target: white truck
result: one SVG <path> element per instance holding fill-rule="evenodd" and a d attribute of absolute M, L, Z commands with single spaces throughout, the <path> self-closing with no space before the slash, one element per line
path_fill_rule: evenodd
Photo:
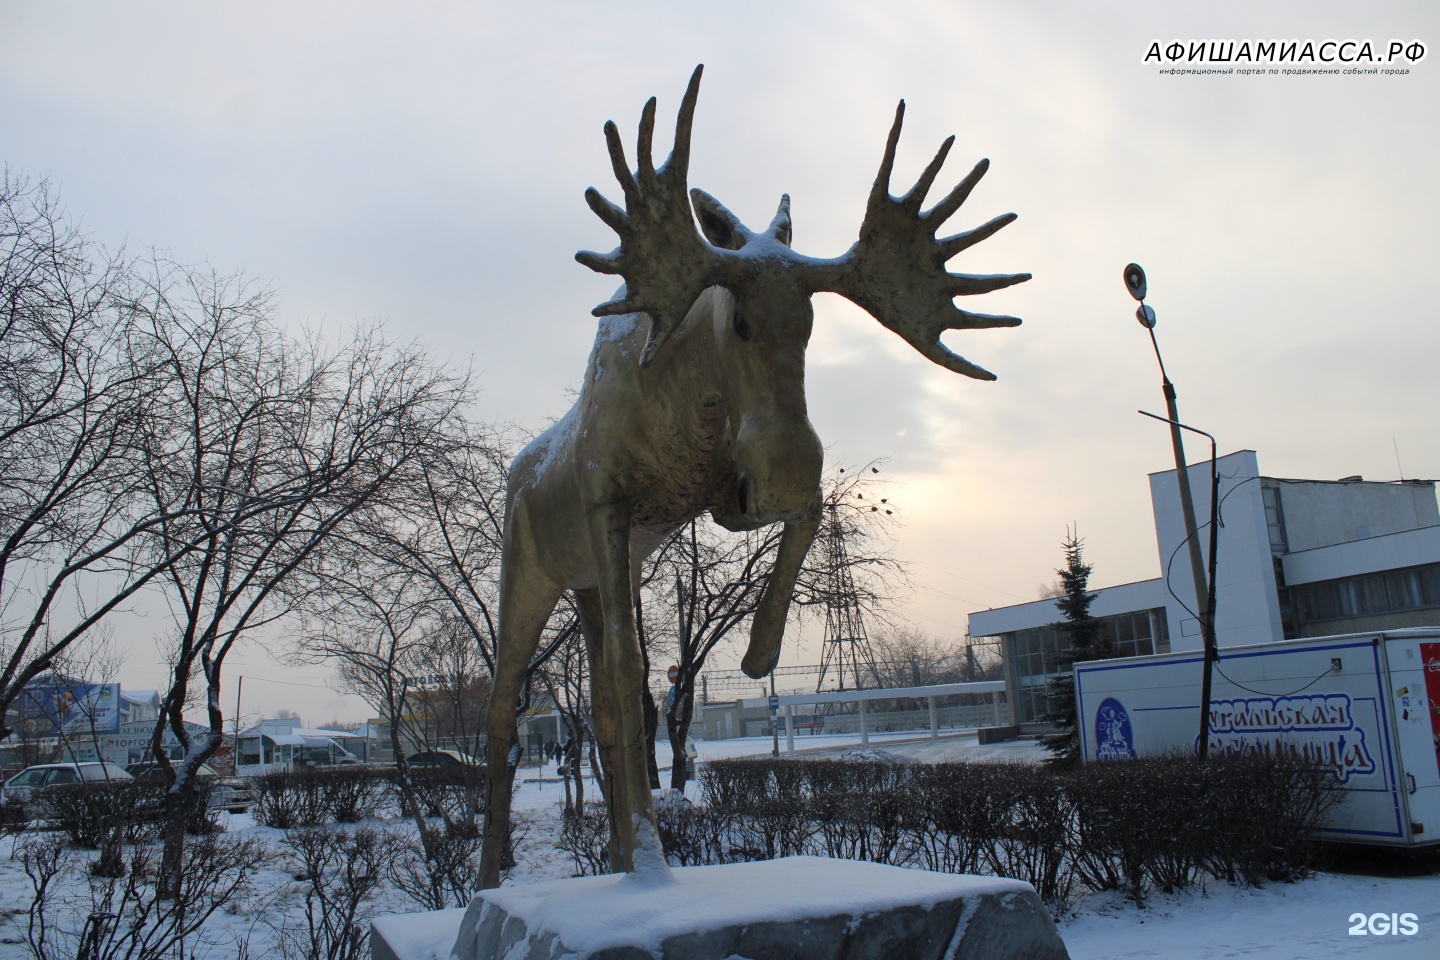
<path fill-rule="evenodd" d="M 1440 844 L 1440 627 L 1305 639 L 1221 649 L 1211 682 L 1209 752 L 1213 754 L 1281 749 L 1332 770 L 1346 799 L 1332 811 L 1319 833 L 1328 839 L 1419 848 Z M 1157 755 L 1177 751 L 1198 753 L 1203 656 L 1199 651 L 1076 663 L 1077 706 L 1083 755 L 1086 761 Z"/>

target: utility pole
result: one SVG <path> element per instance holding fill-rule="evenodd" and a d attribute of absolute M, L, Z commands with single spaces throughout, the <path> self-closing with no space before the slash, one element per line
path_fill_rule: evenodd
<path fill-rule="evenodd" d="M 1209 701 L 1213 663 L 1218 657 L 1213 615 L 1215 550 L 1217 543 L 1216 521 L 1218 517 L 1218 477 L 1215 472 L 1215 442 L 1212 435 L 1212 478 L 1210 575 L 1207 582 L 1204 559 L 1199 541 L 1193 498 L 1183 444 L 1182 429 L 1195 429 L 1184 425 L 1179 419 L 1176 390 L 1165 369 L 1154 330 L 1157 320 L 1155 311 L 1144 302 L 1147 292 L 1146 276 L 1139 264 L 1131 263 L 1124 270 L 1124 280 L 1128 291 L 1140 304 L 1136 312 L 1137 321 L 1148 331 L 1162 376 L 1162 388 L 1166 401 L 1167 417 L 1163 418 L 1169 425 L 1196 604 L 1195 609 L 1202 636 L 1204 650 L 1199 755 L 1202 760 L 1208 756 L 1209 722 Z"/>
<path fill-rule="evenodd" d="M 770 674 L 770 691 L 768 703 L 772 730 L 772 758 L 779 758 L 779 748 L 778 731 L 779 727 L 778 700 L 776 693 L 775 677 L 773 669 Z"/>
<path fill-rule="evenodd" d="M 237 676 L 237 692 L 234 724 L 235 730 L 233 754 L 234 775 L 240 775 L 238 770 L 240 755 L 240 723 L 241 695 L 243 688 L 243 676 Z"/>

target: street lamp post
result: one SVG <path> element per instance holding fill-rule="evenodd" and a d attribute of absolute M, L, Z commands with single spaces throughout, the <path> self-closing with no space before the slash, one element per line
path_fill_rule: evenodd
<path fill-rule="evenodd" d="M 1202 622 L 1202 639 L 1204 651 L 1202 676 L 1201 701 L 1198 753 L 1202 761 L 1207 758 L 1210 727 L 1208 705 L 1211 698 L 1213 664 L 1219 660 L 1215 634 L 1214 615 L 1216 596 L 1216 567 L 1218 551 L 1219 507 L 1219 484 L 1217 442 L 1212 434 L 1169 418 L 1141 410 L 1142 415 L 1171 424 L 1172 428 L 1178 428 L 1192 431 L 1208 438 L 1211 446 L 1211 509 L 1209 521 L 1209 549 L 1208 584 L 1206 608 L 1210 614 Z"/>
<path fill-rule="evenodd" d="M 1131 263 L 1124 269 L 1124 280 L 1128 291 L 1140 304 L 1136 312 L 1137 319 L 1148 331 L 1162 376 L 1162 385 L 1168 417 L 1163 418 L 1170 426 L 1172 445 L 1196 603 L 1196 612 L 1205 649 L 1202 688 L 1200 757 L 1204 759 L 1208 753 L 1208 708 L 1212 661 L 1215 657 L 1215 641 L 1212 611 L 1214 603 L 1214 575 L 1212 571 L 1208 585 L 1199 539 L 1193 499 L 1183 444 L 1182 429 L 1191 429 L 1180 422 L 1174 385 L 1165 369 L 1154 330 L 1157 320 L 1155 311 L 1144 302 L 1147 292 L 1146 275 L 1138 263 Z M 1211 565 L 1213 570 L 1215 556 L 1213 542 L 1216 538 L 1215 525 L 1212 520 L 1211 539 Z M 1212 480 L 1212 516 L 1216 513 L 1218 505 Z M 1214 440 L 1212 436 L 1212 473 Z"/>

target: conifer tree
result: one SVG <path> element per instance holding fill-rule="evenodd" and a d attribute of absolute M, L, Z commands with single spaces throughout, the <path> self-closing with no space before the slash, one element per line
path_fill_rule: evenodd
<path fill-rule="evenodd" d="M 1058 675 L 1052 676 L 1048 686 L 1049 711 L 1045 719 L 1056 727 L 1055 732 L 1042 738 L 1043 745 L 1050 752 L 1049 763 L 1057 765 L 1072 765 L 1080 760 L 1077 710 L 1073 667 L 1076 662 L 1108 658 L 1117 655 L 1114 644 L 1098 619 L 1091 615 L 1090 607 L 1097 595 L 1088 591 L 1088 582 L 1093 567 L 1083 559 L 1084 542 L 1073 529 L 1068 529 L 1063 545 L 1066 565 L 1056 571 L 1064 592 L 1054 601 L 1064 619 L 1053 624 L 1060 642 L 1057 658 Z"/>

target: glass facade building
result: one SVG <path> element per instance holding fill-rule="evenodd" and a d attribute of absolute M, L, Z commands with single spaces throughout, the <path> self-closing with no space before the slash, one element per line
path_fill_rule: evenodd
<path fill-rule="evenodd" d="M 1055 623 L 1005 634 L 1007 652 L 1015 690 L 1015 716 L 1020 723 L 1041 722 L 1048 712 L 1048 686 L 1050 679 L 1062 672 L 1060 662 L 1068 644 L 1063 633 Z M 1170 646 L 1166 613 L 1163 607 L 1097 618 L 1103 631 L 1115 645 L 1119 656 L 1134 656 L 1169 652 Z"/>

